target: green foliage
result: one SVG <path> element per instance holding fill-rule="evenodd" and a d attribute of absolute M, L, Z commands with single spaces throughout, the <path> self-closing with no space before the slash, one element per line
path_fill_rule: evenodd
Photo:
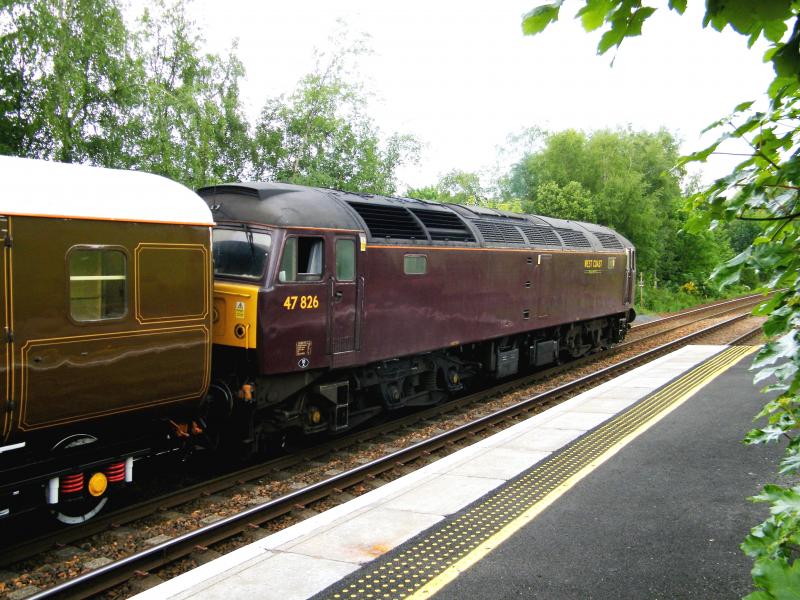
<path fill-rule="evenodd" d="M 297 89 L 286 99 L 281 97 L 267 100 L 256 128 L 254 170 L 257 177 L 315 186 L 378 194 L 392 194 L 395 190 L 395 171 L 400 164 L 417 161 L 420 143 L 412 136 L 394 134 L 383 145 L 378 129 L 365 113 L 366 97 L 360 86 L 352 82 L 347 71 L 347 61 L 365 52 L 363 44 L 337 50 L 330 58 L 320 54 L 316 70 L 302 79 Z"/>
<path fill-rule="evenodd" d="M 246 168 L 251 151 L 249 126 L 243 113 L 239 96 L 239 83 L 245 71 L 234 54 L 224 57 L 201 53 L 202 38 L 193 23 L 187 19 L 183 2 L 168 5 L 162 0 L 151 4 L 155 11 L 146 10 L 138 22 L 139 27 L 133 36 L 140 72 L 143 110 L 138 111 L 132 122 L 135 131 L 133 163 L 137 168 L 169 177 L 194 188 L 209 184 L 240 179 Z"/>
<path fill-rule="evenodd" d="M 27 0 L 3 3 L 0 10 L 0 152 L 70 162 L 89 161 L 110 166 L 122 165 L 121 152 L 125 145 L 126 120 L 136 103 L 135 65 L 129 51 L 127 33 L 118 3 L 104 0 Z"/>
<path fill-rule="evenodd" d="M 762 111 L 753 110 L 754 102 L 741 102 L 730 116 L 717 121 L 709 129 L 720 131 L 719 139 L 710 146 L 683 159 L 682 163 L 705 160 L 730 138 L 746 142 L 752 152 L 726 176 L 691 198 L 692 213 L 686 228 L 697 236 L 740 220 L 748 225 L 729 225 L 726 230 L 739 253 L 716 270 L 714 277 L 719 286 L 734 285 L 755 274 L 767 279 L 764 288 L 775 293 L 757 308 L 756 313 L 767 317 L 763 330 L 770 339 L 755 357 L 756 382 L 773 381 L 766 389 L 779 394 L 756 416 L 763 422 L 746 436 L 746 443 L 754 444 L 787 440 L 786 451 L 779 470 L 787 475 L 800 473 L 800 258 L 800 69 L 800 5 L 789 0 L 707 0 L 704 24 L 720 31 L 729 26 L 747 38 L 750 48 L 761 36 L 770 44 L 763 59 L 772 63 L 776 75 L 769 87 L 769 109 Z M 751 600 L 800 598 L 800 489 L 769 485 L 753 500 L 770 504 L 771 517 L 753 529 L 741 547 L 754 561 L 752 576 L 758 590 L 747 597 Z M 619 46 L 626 36 L 640 32 L 642 23 L 654 10 L 642 8 L 638 0 L 585 0 L 578 12 L 586 28 L 605 27 L 598 49 L 601 53 L 614 46 Z M 539 27 L 523 25 L 523 31 L 537 33 L 558 16 L 539 21 Z M 686 9 L 686 0 L 669 0 L 668 7 L 681 13 Z M 535 8 L 526 18 L 542 13 Z"/>
<path fill-rule="evenodd" d="M 562 186 L 554 181 L 545 181 L 537 186 L 535 193 L 535 202 L 530 202 L 523 206 L 526 212 L 539 214 L 558 218 L 590 222 L 596 221 L 595 206 L 591 198 L 591 194 L 578 181 L 571 181 Z"/>
<path fill-rule="evenodd" d="M 569 130 L 550 134 L 539 133 L 540 147 L 524 156 L 499 183 L 504 198 L 521 198 L 525 212 L 575 220 L 595 222 L 610 226 L 632 240 L 637 247 L 640 270 L 679 285 L 688 280 L 705 280 L 717 262 L 730 254 L 727 236 L 724 231 L 691 233 L 681 232 L 686 216 L 682 210 L 681 171 L 673 168 L 678 159 L 677 142 L 667 131 L 651 133 L 626 130 L 602 130 L 589 133 Z"/>
<path fill-rule="evenodd" d="M 344 57 L 365 51 L 363 45 L 334 54 L 326 67 L 306 76 L 289 99 L 269 99 L 253 133 L 242 106 L 239 87 L 246 73 L 234 50 L 224 55 L 203 53 L 203 36 L 186 14 L 186 0 L 160 0 L 150 3 L 131 31 L 122 19 L 120 0 L 12 0 L 0 4 L 0 153 L 70 162 L 74 161 L 154 172 L 195 187 L 254 176 L 364 192 L 392 193 L 396 167 L 417 157 L 419 145 L 415 138 L 397 134 L 384 141 L 365 111 L 365 97 L 344 67 Z"/>
<path fill-rule="evenodd" d="M 453 169 L 441 177 L 435 186 L 427 186 L 420 188 L 411 188 L 405 193 L 408 197 L 417 199 L 437 201 L 447 203 L 481 205 L 487 206 L 496 202 L 487 198 L 487 190 L 481 185 L 480 176 L 476 173 Z"/>

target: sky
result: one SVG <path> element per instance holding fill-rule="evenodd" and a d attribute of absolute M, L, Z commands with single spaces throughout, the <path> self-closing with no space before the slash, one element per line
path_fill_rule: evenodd
<path fill-rule="evenodd" d="M 553 131 L 571 128 L 587 131 L 628 126 L 649 132 L 665 127 L 681 139 L 683 152 L 691 152 L 714 140 L 698 134 L 706 125 L 731 111 L 740 101 L 761 98 L 772 76 L 771 67 L 762 62 L 763 47 L 747 50 L 745 38 L 728 30 L 722 33 L 702 28 L 703 1 L 693 0 L 683 18 L 662 7 L 645 24 L 643 37 L 626 39 L 618 52 L 596 55 L 597 31 L 588 35 L 572 17 L 582 3 L 566 0 L 560 21 L 538 36 L 522 36 L 521 16 L 543 0 L 484 2 L 444 0 L 407 0 L 389 3 L 372 0 L 224 0 L 194 0 L 189 9 L 205 37 L 210 51 L 223 52 L 238 38 L 237 54 L 247 70 L 242 92 L 248 114 L 255 119 L 266 98 L 290 93 L 300 78 L 314 68 L 314 49 L 329 49 L 331 36 L 344 27 L 351 39 L 368 33 L 372 54 L 361 58 L 357 69 L 371 97 L 368 111 L 383 134 L 412 133 L 424 144 L 420 163 L 400 169 L 398 190 L 432 184 L 452 168 L 487 173 L 497 166 L 498 151 L 507 147 L 507 135 L 535 126 Z M 701 174 L 706 181 L 726 173 L 735 158 L 712 158 Z"/>

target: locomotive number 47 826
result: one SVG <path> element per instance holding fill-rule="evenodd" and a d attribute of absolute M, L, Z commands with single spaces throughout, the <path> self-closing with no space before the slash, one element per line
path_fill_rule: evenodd
<path fill-rule="evenodd" d="M 291 296 L 287 296 L 283 304 L 283 307 L 288 310 L 294 310 L 298 308 L 302 310 L 315 309 L 319 307 L 319 301 L 317 295 L 299 296 L 293 295 Z"/>

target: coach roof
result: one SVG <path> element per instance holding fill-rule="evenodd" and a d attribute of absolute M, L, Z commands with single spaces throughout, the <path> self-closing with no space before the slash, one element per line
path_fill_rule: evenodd
<path fill-rule="evenodd" d="M 0 181 L 3 187 L 0 214 L 43 217 L 201 225 L 213 226 L 213 218 L 206 204 L 194 192 L 180 184 L 163 177 L 143 172 L 127 171 L 4 156 L 0 156 Z"/>

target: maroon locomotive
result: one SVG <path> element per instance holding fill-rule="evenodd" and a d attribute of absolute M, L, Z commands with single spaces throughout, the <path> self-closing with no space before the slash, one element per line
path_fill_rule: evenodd
<path fill-rule="evenodd" d="M 579 356 L 621 340 L 632 318 L 635 249 L 623 237 L 604 227 L 474 207 L 370 196 L 281 184 L 233 184 L 204 188 L 197 193 L 154 175 L 0 157 L 4 194 L 0 206 L 0 386 L 6 398 L 0 399 L 0 519 L 45 504 L 63 523 L 79 523 L 99 513 L 111 495 L 133 481 L 136 461 L 159 453 L 230 441 L 235 449 L 252 451 L 281 440 L 286 432 L 341 431 L 381 411 L 434 403 L 480 376 L 500 378 L 568 356 Z"/>
<path fill-rule="evenodd" d="M 306 433 L 344 429 L 382 410 L 435 403 L 476 374 L 503 377 L 568 356 L 574 358 L 623 339 L 633 315 L 632 302 L 636 254 L 631 242 L 606 227 L 477 207 L 365 195 L 276 183 L 218 185 L 198 190 L 214 214 L 214 365 L 213 404 L 235 414 L 230 421 L 244 428 L 237 436 L 255 446 L 282 431 L 298 428 Z"/>

